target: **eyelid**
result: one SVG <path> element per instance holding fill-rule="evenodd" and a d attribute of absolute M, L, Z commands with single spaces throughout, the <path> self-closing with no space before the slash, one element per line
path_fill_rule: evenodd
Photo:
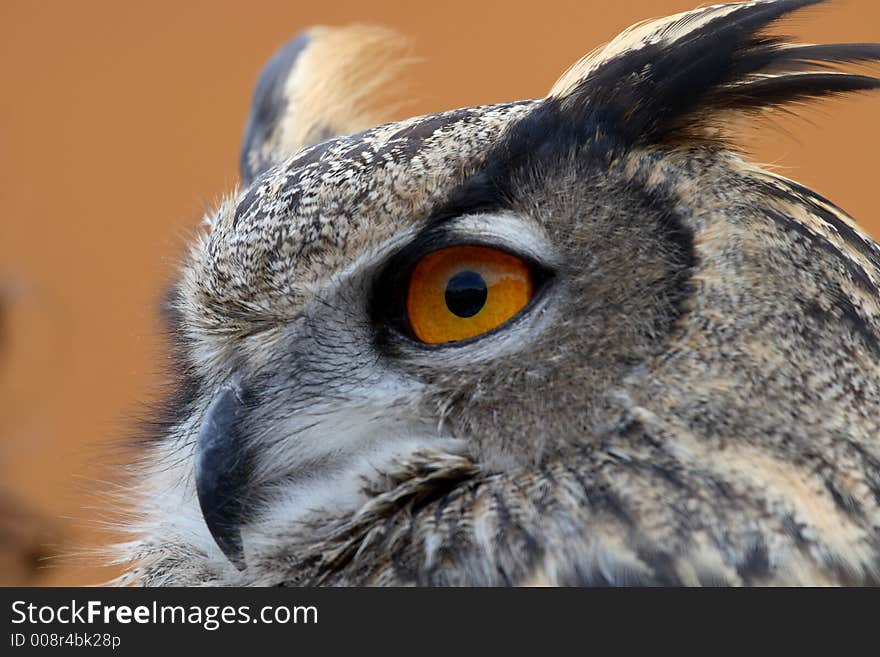
<path fill-rule="evenodd" d="M 554 269 L 561 265 L 561 258 L 553 242 L 543 227 L 534 221 L 510 212 L 464 215 L 451 220 L 443 226 L 446 238 L 458 244 L 471 243 L 500 250 L 547 269 Z"/>
<path fill-rule="evenodd" d="M 561 259 L 549 238 L 542 230 L 536 231 L 532 225 L 512 215 L 467 215 L 433 227 L 417 235 L 387 260 L 386 268 L 407 269 L 413 266 L 422 258 L 432 252 L 454 246 L 472 246 L 494 249 L 518 258 L 538 269 L 553 270 L 561 267 Z"/>

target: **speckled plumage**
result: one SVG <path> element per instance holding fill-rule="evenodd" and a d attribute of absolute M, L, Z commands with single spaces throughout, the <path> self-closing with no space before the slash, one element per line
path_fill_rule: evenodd
<path fill-rule="evenodd" d="M 880 576 L 880 248 L 830 201 L 742 159 L 724 140 L 731 116 L 802 98 L 878 87 L 874 78 L 814 69 L 811 63 L 878 60 L 880 48 L 866 45 L 794 48 L 754 34 L 809 0 L 773 0 L 715 6 L 638 27 L 575 65 L 543 100 L 470 108 L 402 121 L 304 147 L 275 162 L 210 216 L 170 300 L 182 387 L 145 460 L 126 580 L 147 584 L 476 584 L 867 584 Z M 408 253 L 451 243 L 486 243 L 529 256 L 553 274 L 531 305 L 510 323 L 481 338 L 430 349 L 399 333 L 388 311 Z M 232 478 L 220 489 L 220 523 L 208 530 L 199 505 L 193 466 L 206 435 L 221 439 L 224 457 L 201 470 Z M 220 431 L 210 423 L 221 396 L 237 410 Z M 245 141 L 244 152 L 276 153 L 278 147 Z M 250 135 L 279 134 L 267 125 Z"/>

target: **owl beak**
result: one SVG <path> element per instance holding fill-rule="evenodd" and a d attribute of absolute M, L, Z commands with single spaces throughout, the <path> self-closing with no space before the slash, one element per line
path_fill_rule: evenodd
<path fill-rule="evenodd" d="M 198 433 L 195 452 L 195 479 L 198 498 L 203 517 L 210 532 L 218 546 L 230 561 L 240 570 L 245 569 L 240 526 L 243 488 L 246 481 L 246 465 L 245 450 L 240 437 L 240 423 L 244 412 L 243 395 L 239 377 L 235 374 L 219 388 L 207 410 Z"/>

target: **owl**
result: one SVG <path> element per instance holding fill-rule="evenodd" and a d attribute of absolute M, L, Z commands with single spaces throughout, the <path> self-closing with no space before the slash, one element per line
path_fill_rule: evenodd
<path fill-rule="evenodd" d="M 241 187 L 209 213 L 167 300 L 175 390 L 149 436 L 138 469 L 122 582 L 149 585 L 863 585 L 880 581 L 880 248 L 833 202 L 749 161 L 730 144 L 738 125 L 788 103 L 880 88 L 880 80 L 841 67 L 880 61 L 880 46 L 872 44 L 803 45 L 771 35 L 776 20 L 822 0 L 757 0 L 716 5 L 636 25 L 574 64 L 543 98 L 460 109 L 385 124 L 372 108 L 379 89 L 403 61 L 395 35 L 377 27 L 314 28 L 279 50 L 259 76 L 241 150 Z"/>

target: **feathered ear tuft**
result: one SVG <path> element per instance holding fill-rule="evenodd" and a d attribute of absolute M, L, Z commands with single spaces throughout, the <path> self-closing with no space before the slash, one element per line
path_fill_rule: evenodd
<path fill-rule="evenodd" d="M 279 50 L 264 67 L 257 82 L 242 144 L 240 165 L 242 182 L 246 185 L 266 169 L 306 146 L 340 135 L 354 133 L 389 120 L 390 109 L 382 106 L 382 89 L 414 60 L 407 55 L 410 48 L 409 41 L 389 28 L 365 25 L 352 25 L 344 27 L 315 27 L 301 34 Z"/>
<path fill-rule="evenodd" d="M 548 99 L 558 102 L 563 112 L 580 122 L 600 122 L 631 142 L 651 143 L 676 137 L 717 133 L 723 113 L 751 111 L 833 94 L 880 88 L 880 78 L 833 70 L 832 64 L 880 61 L 880 44 L 792 45 L 762 34 L 763 30 L 787 14 L 826 0 L 756 0 L 703 8 L 634 26 L 603 48 L 578 61 L 553 87 Z"/>

